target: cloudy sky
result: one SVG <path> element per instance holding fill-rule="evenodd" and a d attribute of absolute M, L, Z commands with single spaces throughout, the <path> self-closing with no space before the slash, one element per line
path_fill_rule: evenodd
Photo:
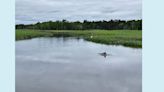
<path fill-rule="evenodd" d="M 104 20 L 119 19 L 123 20 L 140 19 L 142 18 L 142 0 L 16 0 L 16 24 L 29 24 L 39 22 L 47 21 L 51 20 L 53 21 L 57 20 L 61 20 L 65 19 L 69 21 L 73 21 L 94 20 Z"/>

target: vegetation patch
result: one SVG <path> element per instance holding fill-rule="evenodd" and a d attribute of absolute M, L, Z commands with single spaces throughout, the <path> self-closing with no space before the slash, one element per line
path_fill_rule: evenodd
<path fill-rule="evenodd" d="M 26 30 L 22 29 L 24 30 L 16 30 L 16 40 L 31 39 L 29 38 L 40 37 L 82 37 L 86 40 L 98 43 L 106 44 L 117 45 L 121 45 L 138 48 L 142 48 L 142 31 L 136 30 L 43 30 L 45 31 L 39 30 Z"/>

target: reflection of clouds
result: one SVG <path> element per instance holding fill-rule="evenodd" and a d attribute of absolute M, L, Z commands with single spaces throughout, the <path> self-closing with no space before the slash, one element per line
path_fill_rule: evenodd
<path fill-rule="evenodd" d="M 121 46 L 113 46 L 98 44 L 91 42 L 70 38 L 65 39 L 61 38 L 36 38 L 32 40 L 27 40 L 16 42 L 16 74 L 17 81 L 16 79 L 17 90 L 22 90 L 25 92 L 33 92 L 35 87 L 35 92 L 43 92 L 52 90 L 52 92 L 68 92 L 66 91 L 73 92 L 87 92 L 142 92 L 142 65 L 141 61 L 142 61 L 141 55 L 142 49 L 134 49 Z M 101 57 L 98 53 L 106 50 L 107 53 L 113 54 L 106 58 Z"/>
<path fill-rule="evenodd" d="M 62 57 L 62 58 L 58 57 L 57 58 L 45 57 L 45 56 L 44 57 L 28 56 L 27 55 L 18 55 L 16 57 L 17 60 L 20 60 L 20 61 L 22 62 L 22 61 L 33 62 L 33 61 L 36 61 L 36 62 L 47 62 L 47 63 L 50 62 L 50 63 L 70 63 L 69 59 L 67 60 L 66 57 Z M 21 61 L 21 60 L 23 60 Z"/>
<path fill-rule="evenodd" d="M 120 19 L 126 19 L 124 20 L 133 19 L 141 19 L 142 15 L 142 0 L 36 0 L 38 1 L 30 0 L 16 0 L 16 23 L 35 23 L 39 21 L 59 20 L 66 19 L 70 21 L 75 21 L 77 20 L 82 21 L 86 19 L 89 20 L 101 20 Z"/>

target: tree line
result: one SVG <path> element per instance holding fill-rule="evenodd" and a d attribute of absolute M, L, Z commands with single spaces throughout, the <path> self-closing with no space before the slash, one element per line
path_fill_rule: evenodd
<path fill-rule="evenodd" d="M 116 20 L 104 21 L 106 20 L 100 21 L 89 21 L 85 20 L 82 22 L 78 21 L 72 22 L 70 22 L 66 20 L 61 20 L 63 21 L 53 21 L 43 22 L 39 22 L 35 24 L 30 24 L 26 25 L 24 24 L 20 24 L 16 25 L 16 29 L 31 29 L 48 30 L 87 30 L 94 29 L 111 30 L 142 30 L 142 20 L 127 20 L 129 21 L 121 20 Z"/>

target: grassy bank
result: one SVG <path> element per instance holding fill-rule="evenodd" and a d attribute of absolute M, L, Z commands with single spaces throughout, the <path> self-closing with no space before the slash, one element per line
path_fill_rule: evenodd
<path fill-rule="evenodd" d="M 86 31 L 88 30 L 84 31 L 83 30 L 81 31 L 77 30 L 77 31 L 64 30 L 60 31 L 56 30 L 47 31 L 31 30 L 16 30 L 16 40 L 28 39 L 36 37 L 61 37 L 59 36 L 68 37 L 82 37 L 87 40 L 90 41 L 99 43 L 108 44 L 117 45 L 121 45 L 133 47 L 137 47 L 141 48 L 142 46 L 142 31 L 133 30 L 127 31 L 129 30 L 115 30 L 111 31 L 103 30 L 94 30 Z"/>

